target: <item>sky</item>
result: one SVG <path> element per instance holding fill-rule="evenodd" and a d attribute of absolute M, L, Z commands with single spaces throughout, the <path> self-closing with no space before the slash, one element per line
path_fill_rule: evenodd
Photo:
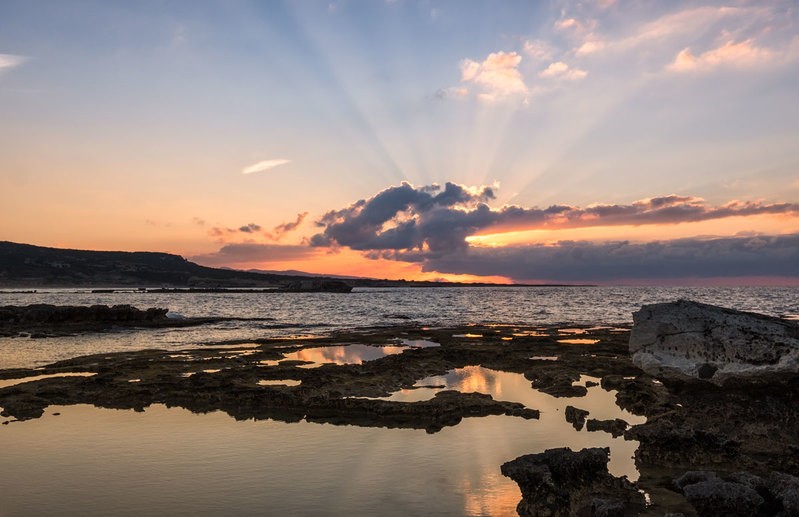
<path fill-rule="evenodd" d="M 494 282 L 699 285 L 799 285 L 799 1 L 660 1 L 638 0 L 483 1 L 477 0 L 120 1 L 0 0 L 0 240 L 81 249 L 171 252 L 208 266 L 396 278 Z"/>

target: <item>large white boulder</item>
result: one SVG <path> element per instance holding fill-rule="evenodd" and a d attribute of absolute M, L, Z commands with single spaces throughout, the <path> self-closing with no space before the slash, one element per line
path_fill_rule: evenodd
<path fill-rule="evenodd" d="M 684 300 L 674 302 L 646 305 L 633 314 L 634 324 L 630 337 L 629 348 L 634 364 L 652 376 L 666 380 L 682 381 L 697 380 L 708 381 L 720 386 L 739 382 L 748 383 L 768 383 L 783 382 L 799 376 L 799 325 L 782 319 Z"/>

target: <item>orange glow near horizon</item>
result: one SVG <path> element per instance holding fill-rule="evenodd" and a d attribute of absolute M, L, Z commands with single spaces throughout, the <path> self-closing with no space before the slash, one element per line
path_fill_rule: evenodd
<path fill-rule="evenodd" d="M 522 230 L 493 233 L 480 233 L 466 238 L 470 245 L 482 247 L 497 247 L 530 244 L 553 244 L 559 241 L 603 241 L 626 240 L 641 242 L 687 238 L 694 238 L 700 236 L 729 237 L 748 232 L 775 235 L 799 232 L 799 218 L 781 215 L 759 215 L 744 217 L 733 217 L 706 221 L 675 224 L 603 226 L 580 228 Z"/>
<path fill-rule="evenodd" d="M 329 253 L 321 249 L 309 257 L 292 260 L 237 263 L 231 263 L 227 265 L 236 269 L 256 269 L 280 271 L 285 270 L 298 270 L 317 274 L 349 276 L 391 280 L 442 281 L 468 283 L 481 282 L 507 284 L 515 283 L 509 278 L 502 276 L 482 276 L 463 274 L 452 274 L 422 271 L 422 264 L 382 259 L 370 259 L 365 257 L 358 251 L 343 248 L 334 253 Z"/>

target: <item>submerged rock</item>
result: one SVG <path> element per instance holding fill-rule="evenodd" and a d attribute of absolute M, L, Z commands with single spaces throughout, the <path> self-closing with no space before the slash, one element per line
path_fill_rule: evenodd
<path fill-rule="evenodd" d="M 608 433 L 615 437 L 623 435 L 627 429 L 628 423 L 620 418 L 607 420 L 589 419 L 587 422 L 587 428 L 588 432 L 603 431 Z"/>
<path fill-rule="evenodd" d="M 786 382 L 799 377 L 799 326 L 794 323 L 768 316 L 740 311 L 684 300 L 675 302 L 647 305 L 633 315 L 635 323 L 630 336 L 629 345 L 633 363 L 649 374 L 665 381 L 707 381 L 720 386 L 738 383 L 773 383 Z"/>
<path fill-rule="evenodd" d="M 575 452 L 567 448 L 549 449 L 542 453 L 522 456 L 502 465 L 501 473 L 515 481 L 521 489 L 523 498 L 516 508 L 520 516 L 546 516 L 555 517 L 579 515 L 595 515 L 618 516 L 635 515 L 644 508 L 644 497 L 625 477 L 617 478 L 608 473 L 609 448 L 590 448 Z"/>
<path fill-rule="evenodd" d="M 589 411 L 577 408 L 570 405 L 565 407 L 565 418 L 567 422 L 572 424 L 575 429 L 579 431 L 584 427 L 586 421 L 586 417 L 589 415 Z"/>

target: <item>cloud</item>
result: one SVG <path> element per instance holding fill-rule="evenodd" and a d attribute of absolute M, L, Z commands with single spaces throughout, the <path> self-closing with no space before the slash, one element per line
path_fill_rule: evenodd
<path fill-rule="evenodd" d="M 5 70 L 9 70 L 18 66 L 29 59 L 25 56 L 16 55 L 10 54 L 0 54 L 0 74 L 2 74 Z"/>
<path fill-rule="evenodd" d="M 240 243 L 224 245 L 218 252 L 190 257 L 189 260 L 208 266 L 228 266 L 234 264 L 240 267 L 243 265 L 253 267 L 265 263 L 307 259 L 319 254 L 319 250 L 303 245 L 284 245 L 270 244 Z"/>
<path fill-rule="evenodd" d="M 673 72 L 700 72 L 724 66 L 737 67 L 749 67 L 766 63 L 772 59 L 774 52 L 768 49 L 755 46 L 752 38 L 740 42 L 728 41 L 719 47 L 711 49 L 698 55 L 694 55 L 688 47 L 681 50 L 667 69 Z"/>
<path fill-rule="evenodd" d="M 209 229 L 207 232 L 209 236 L 217 238 L 220 242 L 224 241 L 226 236 L 237 235 L 241 233 L 248 234 L 254 234 L 260 232 L 262 228 L 260 225 L 253 223 L 249 223 L 236 228 L 220 227 L 216 226 Z M 195 218 L 194 223 L 200 226 L 203 226 L 207 223 L 203 220 Z"/>
<path fill-rule="evenodd" d="M 253 223 L 249 223 L 249 224 L 242 226 L 238 229 L 239 232 L 248 233 L 252 233 L 257 232 L 261 230 L 261 226 Z"/>
<path fill-rule="evenodd" d="M 265 171 L 291 162 L 291 160 L 285 159 L 272 159 L 258 162 L 242 169 L 242 174 L 250 174 Z"/>
<path fill-rule="evenodd" d="M 458 274 L 489 275 L 499 272 L 517 281 L 540 279 L 564 282 L 606 282 L 630 280 L 768 276 L 799 277 L 799 234 L 778 236 L 754 236 L 705 239 L 696 238 L 644 243 L 618 242 L 599 243 L 583 242 L 560 242 L 555 245 L 534 245 L 484 249 L 470 249 L 466 252 L 437 256 L 407 257 L 403 259 L 422 261 L 424 271 Z"/>
<path fill-rule="evenodd" d="M 674 224 L 767 214 L 781 214 L 799 217 L 799 204 L 733 201 L 719 206 L 711 206 L 698 197 L 671 195 L 644 199 L 628 204 L 597 204 L 586 207 L 555 205 L 545 208 L 528 208 L 512 205 L 492 209 L 485 203 L 495 198 L 493 187 L 468 187 L 447 182 L 443 190 L 437 185 L 414 188 L 409 182 L 383 190 L 370 199 L 362 199 L 343 209 L 328 212 L 316 223 L 323 230 L 309 240 L 313 246 L 343 246 L 358 250 L 422 251 L 431 255 L 448 253 L 469 248 L 467 237 L 481 233 L 542 229 L 567 229 L 605 226 Z"/>
<path fill-rule="evenodd" d="M 584 79 L 588 75 L 586 71 L 579 69 L 569 67 L 565 62 L 552 62 L 547 68 L 539 73 L 539 77 L 549 79 L 578 80 Z"/>
<path fill-rule="evenodd" d="M 472 230 L 468 221 L 455 221 L 462 217 L 474 217 L 470 209 L 482 211 L 488 208 L 482 203 L 495 197 L 492 187 L 471 188 L 447 182 L 442 190 L 438 184 L 416 188 L 404 181 L 400 186 L 387 188 L 368 200 L 360 200 L 343 209 L 326 213 L 316 224 L 325 229 L 311 238 L 311 244 L 315 246 L 345 246 L 358 250 L 405 249 L 420 247 L 424 244 L 432 249 L 451 247 L 463 243 Z"/>
<path fill-rule="evenodd" d="M 523 47 L 524 53 L 532 58 L 540 60 L 546 60 L 551 59 L 555 51 L 553 47 L 548 42 L 541 40 L 529 40 L 524 42 Z"/>
<path fill-rule="evenodd" d="M 275 241 L 279 241 L 287 234 L 296 230 L 303 222 L 307 216 L 308 212 L 298 213 L 296 220 L 283 223 L 274 227 L 273 232 L 264 232 L 264 235 L 268 238 Z"/>
<path fill-rule="evenodd" d="M 521 55 L 515 52 L 497 52 L 491 54 L 482 62 L 466 59 L 462 61 L 460 66 L 462 82 L 473 84 L 482 89 L 481 97 L 485 100 L 498 100 L 503 97 L 525 95 L 528 91 L 518 67 L 522 59 Z"/>

